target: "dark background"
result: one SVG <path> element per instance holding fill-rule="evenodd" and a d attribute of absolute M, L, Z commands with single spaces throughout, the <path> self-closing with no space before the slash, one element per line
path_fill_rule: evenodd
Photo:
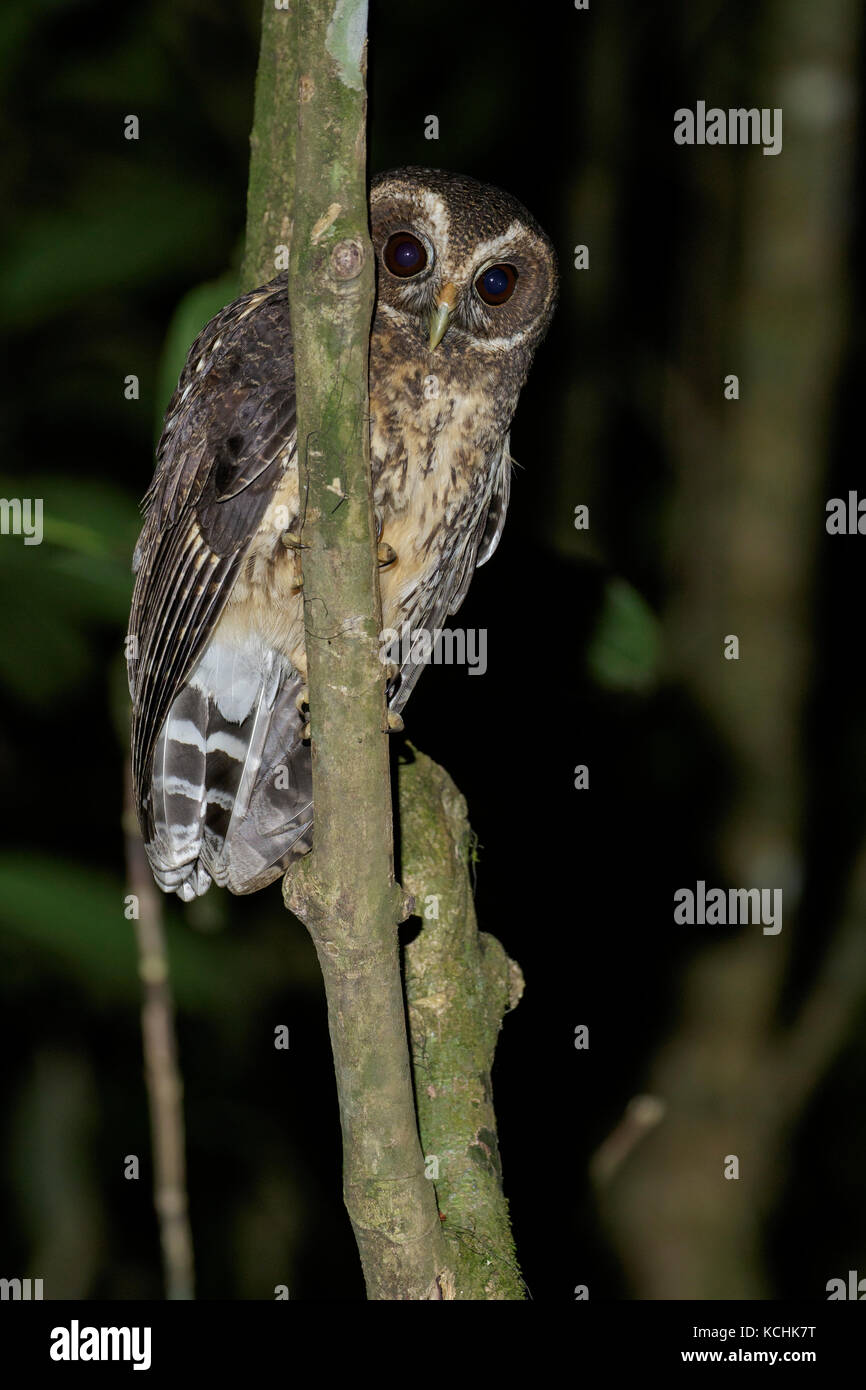
<path fill-rule="evenodd" d="M 465 795 L 479 840 L 478 919 L 523 967 L 527 993 L 504 1024 L 493 1077 L 505 1180 L 524 1277 L 535 1300 L 567 1300 L 580 1283 L 596 1298 L 824 1296 L 826 1280 L 866 1266 L 862 901 L 856 869 L 863 838 L 866 739 L 860 678 L 862 538 L 826 536 L 823 507 L 862 479 L 864 42 L 858 5 L 800 0 L 502 7 L 373 1 L 370 30 L 370 171 L 422 163 L 465 172 L 514 192 L 552 235 L 562 263 L 562 304 L 522 396 L 511 439 L 518 470 L 502 546 L 474 583 L 460 622 L 489 630 L 488 674 L 439 667 L 425 674 L 408 709 L 407 735 L 448 769 Z M 132 925 L 122 916 L 126 885 L 121 817 L 126 701 L 122 656 L 139 500 L 151 476 L 153 443 L 185 349 L 208 316 L 237 292 L 260 6 L 168 0 L 142 5 L 6 0 L 0 25 L 4 221 L 0 308 L 10 343 L 3 390 L 1 495 L 45 498 L 45 544 L 0 536 L 0 757 L 5 825 L 0 865 L 2 1124 L 0 1275 L 44 1277 L 47 1297 L 160 1297 Z M 298 1299 L 361 1299 L 364 1287 L 340 1192 L 339 1128 L 322 993 L 312 947 L 273 887 L 240 901 L 215 889 L 190 909 L 165 901 L 186 1096 L 191 1211 L 200 1298 L 270 1298 L 280 1282 Z M 673 925 L 672 892 L 693 883 L 754 885 L 759 863 L 783 864 L 787 914 L 782 935 Z M 784 152 L 674 145 L 673 110 L 696 103 L 784 108 Z M 670 1107 L 658 1133 L 638 1143 L 600 1194 L 588 1178 L 590 1161 L 636 1094 L 650 1092 Z M 739 665 L 722 661 L 722 641 L 757 622 Z M 801 1084 L 776 1114 L 780 1055 Z M 727 1153 L 741 1155 L 741 1184 L 720 1177 Z M 740 373 L 741 401 L 723 401 L 725 373 Z M 142 1156 L 142 1181 L 123 1180 L 125 1155 Z M 275 1024 L 290 1025 L 291 1051 L 274 1052 Z M 572 269 L 575 244 L 590 246 L 590 270 Z M 576 504 L 590 505 L 590 531 L 574 530 Z M 126 114 L 140 116 L 141 139 L 122 138 Z M 590 790 L 573 789 L 575 765 L 590 766 Z M 572 1046 L 579 1023 L 591 1028 L 588 1053 Z M 140 400 L 123 398 L 127 375 L 140 377 Z M 427 115 L 439 116 L 439 141 L 423 138 Z"/>

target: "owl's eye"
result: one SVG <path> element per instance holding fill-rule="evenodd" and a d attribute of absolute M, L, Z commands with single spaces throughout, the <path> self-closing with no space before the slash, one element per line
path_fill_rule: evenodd
<path fill-rule="evenodd" d="M 427 252 L 422 242 L 409 232 L 398 232 L 390 237 L 384 249 L 384 262 L 390 272 L 398 278 L 408 278 L 417 274 L 427 266 Z"/>
<path fill-rule="evenodd" d="M 500 305 L 506 302 L 511 296 L 514 290 L 518 276 L 517 270 L 513 266 L 506 264 L 499 264 L 488 268 L 479 275 L 475 282 L 475 287 L 482 300 L 489 305 Z"/>

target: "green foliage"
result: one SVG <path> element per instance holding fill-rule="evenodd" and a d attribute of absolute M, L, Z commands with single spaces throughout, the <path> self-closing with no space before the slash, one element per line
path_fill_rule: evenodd
<path fill-rule="evenodd" d="M 43 544 L 25 546 L 22 538 L 8 537 L 0 548 L 0 591 L 16 597 L 0 606 L 0 686 L 19 699 L 49 706 L 91 675 L 98 654 L 92 641 L 93 628 L 103 624 L 125 633 L 133 582 L 130 562 L 142 519 L 131 495 L 107 480 L 32 474 L 28 478 L 0 477 L 0 496 L 43 499 Z M 191 342 L 207 321 L 237 293 L 237 275 L 233 272 L 194 288 L 180 302 L 167 332 L 160 366 L 158 396 L 158 429 Z"/>
<path fill-rule="evenodd" d="M 637 591 L 621 577 L 610 579 L 606 587 L 601 613 L 587 651 L 587 663 L 591 674 L 598 684 L 609 689 L 644 693 L 653 688 L 658 676 L 661 654 L 661 640 L 659 622 L 652 609 Z"/>
<path fill-rule="evenodd" d="M 28 949 L 40 948 L 54 957 L 56 967 L 95 997 L 133 1004 L 138 994 L 135 945 L 131 923 L 123 921 L 123 887 L 119 879 L 84 865 L 66 864 L 42 856 L 17 853 L 0 857 L 0 919 L 6 932 L 26 937 Z"/>
<path fill-rule="evenodd" d="M 113 165 L 104 160 L 97 180 L 82 183 L 67 206 L 39 208 L 18 223 L 17 234 L 0 259 L 0 303 L 7 324 L 34 324 L 80 302 L 84 296 L 100 294 L 118 287 L 150 286 L 165 274 L 166 264 L 193 275 L 198 261 L 194 239 L 184 235 L 191 223 L 204 229 L 219 222 L 225 213 L 218 196 L 206 185 L 185 188 L 183 197 L 156 172 L 134 168 L 118 159 Z M 70 265 L 75 265 L 75 276 L 70 276 Z"/>
<path fill-rule="evenodd" d="M 20 938 L 28 950 L 45 953 L 62 976 L 71 980 L 96 1003 L 134 1007 L 140 998 L 133 922 L 124 916 L 129 890 L 119 875 L 105 872 L 86 864 L 65 862 L 41 854 L 0 854 L 0 925 L 9 938 Z M 173 989 L 180 1009 L 217 1016 L 256 1006 L 280 982 L 268 933 L 193 932 L 179 907 L 159 897 L 165 916 Z M 286 969 L 297 979 L 308 979 L 312 967 L 304 958 L 311 955 L 299 927 L 296 941 L 282 944 Z"/>
<path fill-rule="evenodd" d="M 89 636 L 94 627 L 107 624 L 124 631 L 131 591 L 131 556 L 140 522 L 133 499 L 110 483 L 50 476 L 0 479 L 0 495 L 43 500 L 43 544 L 27 546 L 20 537 L 5 537 L 0 550 L 0 589 L 8 596 L 0 608 L 0 685 L 20 699 L 49 705 L 87 676 L 97 655 Z"/>

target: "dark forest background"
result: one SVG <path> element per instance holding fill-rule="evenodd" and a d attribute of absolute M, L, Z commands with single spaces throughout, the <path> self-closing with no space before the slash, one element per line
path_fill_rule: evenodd
<path fill-rule="evenodd" d="M 861 679 L 863 538 L 826 535 L 825 501 L 863 485 L 864 29 L 856 0 L 725 0 L 513 7 L 372 0 L 369 67 L 371 172 L 413 162 L 465 172 L 517 194 L 554 238 L 562 262 L 562 305 L 522 397 L 511 439 L 519 469 L 503 543 L 471 588 L 460 622 L 488 629 L 488 674 L 439 667 L 426 673 L 408 709 L 407 736 L 447 768 L 465 795 L 478 841 L 478 919 L 523 967 L 527 993 L 503 1025 L 494 1076 L 504 1174 L 524 1276 L 535 1300 L 568 1300 L 582 1283 L 594 1298 L 824 1297 L 827 1279 L 866 1269 L 865 1091 L 866 729 Z M 47 1297 L 161 1297 L 158 1234 L 152 1208 L 136 968 L 121 826 L 126 694 L 122 654 L 139 512 L 162 416 L 187 346 L 209 316 L 234 296 L 242 244 L 260 4 L 169 0 L 124 7 L 101 0 L 5 0 L 0 18 L 2 122 L 0 313 L 9 341 L 3 385 L 0 496 L 44 498 L 44 544 L 0 536 L 0 767 L 5 825 L 0 863 L 0 998 L 2 1002 L 0 1275 L 43 1277 Z M 322 989 L 306 932 L 283 911 L 278 884 L 246 900 L 213 890 L 195 907 L 165 902 L 186 1096 L 190 1198 L 200 1298 L 269 1299 L 278 1283 L 300 1299 L 361 1299 L 364 1284 L 340 1194 L 339 1127 Z M 701 99 L 718 106 L 783 107 L 784 152 L 772 159 L 752 147 L 676 147 L 672 113 Z M 784 888 L 784 931 L 675 926 L 672 893 L 696 884 Z M 141 1181 L 123 1179 L 125 1155 L 142 1156 Z M 724 637 L 740 635 L 740 661 L 723 660 Z M 277 1023 L 291 1027 L 290 1052 L 273 1049 Z M 726 374 L 739 374 L 740 400 L 723 399 Z M 139 115 L 140 140 L 123 139 L 125 115 Z M 740 1156 L 740 1181 L 722 1177 L 727 1154 Z M 575 245 L 589 246 L 589 270 L 573 269 Z M 576 505 L 590 507 L 589 530 L 574 529 Z M 589 766 L 589 790 L 574 789 L 576 765 Z M 423 138 L 427 115 L 439 117 L 439 141 Z M 578 1024 L 590 1027 L 589 1050 L 573 1047 Z M 140 378 L 139 400 L 123 395 L 129 374 Z"/>

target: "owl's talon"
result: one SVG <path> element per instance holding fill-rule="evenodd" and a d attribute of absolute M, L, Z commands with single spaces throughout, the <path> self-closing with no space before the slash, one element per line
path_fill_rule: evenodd
<path fill-rule="evenodd" d="M 395 562 L 398 558 L 396 552 L 388 543 L 380 542 L 377 546 L 377 561 L 380 568 L 386 568 Z"/>
<path fill-rule="evenodd" d="M 309 741 L 311 737 L 311 727 L 309 721 L 304 724 L 301 734 L 301 741 Z"/>
<path fill-rule="evenodd" d="M 295 699 L 295 705 L 299 714 L 303 714 L 303 710 L 304 706 L 309 706 L 309 690 L 307 685 L 305 684 L 298 693 Z"/>
<path fill-rule="evenodd" d="M 391 732 L 400 732 L 404 730 L 404 722 L 401 716 L 397 713 L 389 710 L 387 719 L 388 729 Z"/>
<path fill-rule="evenodd" d="M 299 536 L 288 530 L 286 530 L 280 537 L 282 544 L 288 549 L 299 550 L 305 548 Z"/>

